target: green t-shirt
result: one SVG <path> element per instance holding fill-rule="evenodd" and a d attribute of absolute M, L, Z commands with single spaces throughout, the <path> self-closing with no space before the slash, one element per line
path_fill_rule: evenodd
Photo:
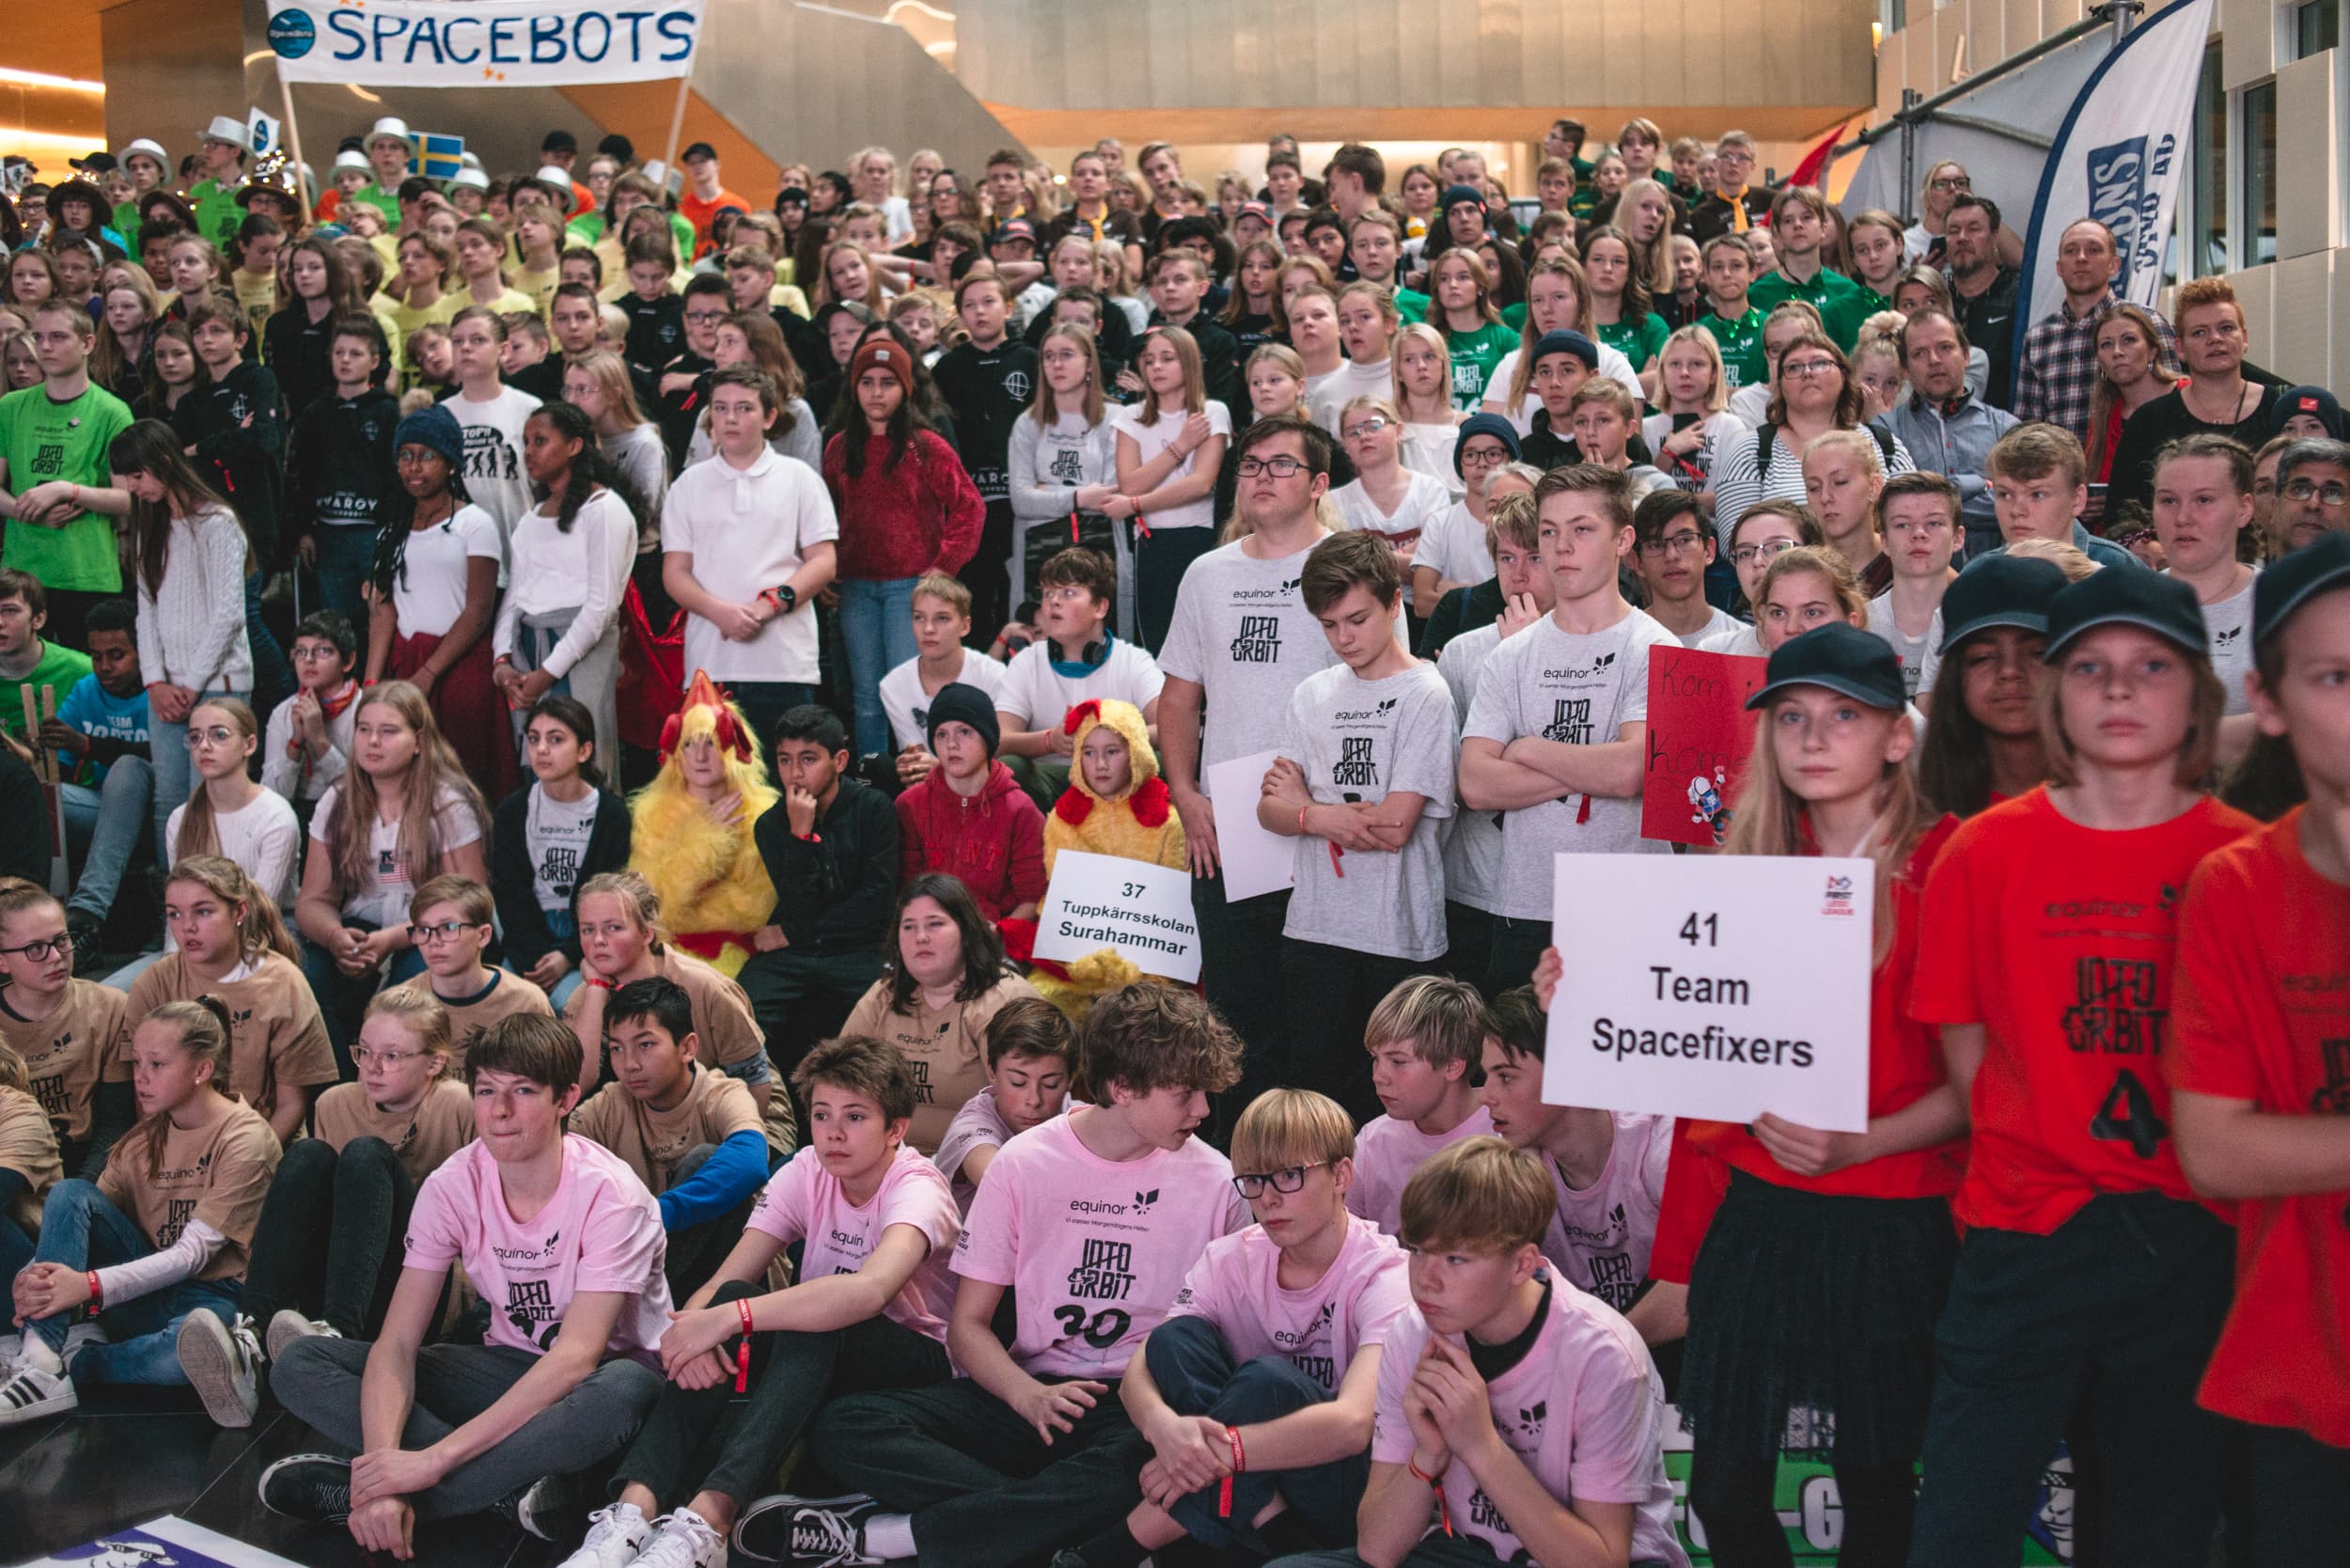
<path fill-rule="evenodd" d="M 343 199 L 362 201 L 376 208 L 383 216 L 387 232 L 397 234 L 401 221 L 397 188 L 387 189 L 379 185 L 370 185 Z"/>
<path fill-rule="evenodd" d="M 186 194 L 187 202 L 196 215 L 199 235 L 210 240 L 227 255 L 246 212 L 235 200 L 236 186 L 206 179 L 193 186 Z"/>
<path fill-rule="evenodd" d="M 127 258 L 135 263 L 140 258 L 141 223 L 135 201 L 118 204 L 113 208 L 113 226 L 124 238 Z"/>
<path fill-rule="evenodd" d="M 1514 334 L 1523 335 L 1528 307 L 1524 302 L 1502 306 L 1499 313 L 1504 324 Z"/>
<path fill-rule="evenodd" d="M 1431 302 L 1429 295 L 1414 290 L 1398 288 L 1393 295 L 1402 321 L 1406 324 L 1424 323 Z"/>
<path fill-rule="evenodd" d="M 11 680 L 0 675 L 0 728 L 22 740 L 25 735 L 22 690 L 28 687 L 34 692 L 35 709 L 39 713 L 39 693 L 43 684 L 52 688 L 56 704 L 62 706 L 70 690 L 80 679 L 92 673 L 92 664 L 87 655 L 44 638 L 40 660 L 23 680 Z"/>
<path fill-rule="evenodd" d="M 1722 353 L 1728 384 L 1732 391 L 1747 384 L 1758 384 L 1767 381 L 1768 366 L 1762 337 L 1767 312 L 1751 305 L 1746 313 L 1735 321 L 1726 321 L 1711 311 L 1698 319 L 1695 324 L 1704 327 L 1715 338 Z"/>
<path fill-rule="evenodd" d="M 42 386 L 28 387 L 0 399 L 0 460 L 6 460 L 8 493 L 19 496 L 40 483 L 57 480 L 91 487 L 106 487 L 112 475 L 108 452 L 114 439 L 133 422 L 131 411 L 118 398 L 93 384 L 70 402 L 54 402 Z M 0 564 L 33 573 L 47 588 L 112 594 L 122 591 L 114 520 L 87 510 L 59 529 L 16 522 L 7 528 Z"/>
<path fill-rule="evenodd" d="M 1660 315 L 1651 312 L 1637 321 L 1621 320 L 1612 323 L 1595 323 L 1600 342 L 1622 353 L 1637 372 L 1645 369 L 1653 358 L 1660 354 L 1670 330 Z"/>
<path fill-rule="evenodd" d="M 1777 269 L 1757 280 L 1749 290 L 1749 304 L 1767 313 L 1790 299 L 1807 302 L 1819 311 L 1829 337 L 1848 353 L 1855 348 L 1860 324 L 1874 309 L 1873 295 L 1866 289 L 1825 266 L 1806 284 L 1796 284 Z"/>
<path fill-rule="evenodd" d="M 1458 409 L 1474 413 L 1482 400 L 1486 384 L 1498 362 L 1520 343 L 1521 334 L 1499 323 L 1485 323 L 1469 332 L 1445 332 L 1451 363 L 1453 402 Z"/>

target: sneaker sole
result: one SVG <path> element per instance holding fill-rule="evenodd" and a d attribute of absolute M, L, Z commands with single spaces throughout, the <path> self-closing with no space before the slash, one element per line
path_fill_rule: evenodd
<path fill-rule="evenodd" d="M 257 1491 L 261 1505 L 274 1515 L 306 1523 L 331 1523 L 349 1515 L 330 1513 L 321 1517 L 279 1508 L 271 1498 L 271 1484 L 275 1475 L 290 1466 L 305 1464 L 340 1465 L 348 1469 L 348 1461 L 338 1460 L 331 1455 L 312 1452 L 290 1455 L 267 1466 L 260 1477 Z"/>
<path fill-rule="evenodd" d="M 60 1391 L 45 1398 L 11 1407 L 0 1406 L 0 1428 L 26 1423 L 52 1415 L 70 1411 L 78 1406 L 78 1392 L 69 1381 Z"/>
<path fill-rule="evenodd" d="M 250 1405 L 237 1386 L 233 1341 L 211 1313 L 198 1311 L 184 1320 L 175 1341 L 180 1367 L 197 1393 L 209 1416 L 220 1427 L 237 1429 L 250 1427 L 258 1411 L 258 1387 Z"/>
<path fill-rule="evenodd" d="M 275 1313 L 268 1326 L 266 1340 L 267 1354 L 273 1364 L 281 1359 L 288 1346 L 306 1339 L 327 1337 L 319 1334 L 310 1325 L 310 1321 L 290 1309 Z"/>

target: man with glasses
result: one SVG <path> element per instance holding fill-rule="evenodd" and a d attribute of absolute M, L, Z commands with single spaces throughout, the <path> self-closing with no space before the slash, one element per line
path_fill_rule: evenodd
<path fill-rule="evenodd" d="M 1944 161 L 1930 166 L 1922 181 L 1919 222 L 1905 230 L 1904 236 L 1905 263 L 1942 267 L 1946 259 L 1944 240 L 1946 219 L 1954 199 L 1972 191 L 1971 180 L 1964 166 L 1953 161 Z M 1996 248 L 2000 264 L 2019 268 L 2023 259 L 2023 238 L 2003 226 L 1997 230 Z"/>
<path fill-rule="evenodd" d="M 2345 503 L 2350 500 L 2350 443 L 2307 437 L 2285 448 L 2278 460 L 2276 522 L 2287 552 L 2302 549 L 2328 533 L 2350 530 L 2350 516 L 2345 515 Z"/>
<path fill-rule="evenodd" d="M 1970 346 L 1966 333 L 1950 314 L 1929 307 L 1910 315 L 1899 340 L 1910 395 L 1887 413 L 1886 422 L 1920 469 L 1945 476 L 1959 493 L 1967 557 L 1997 547 L 2002 541 L 1984 466 L 1992 446 L 2019 421 L 2015 416 L 1972 398 L 1965 386 Z"/>
<path fill-rule="evenodd" d="M 506 1018 L 519 1014 L 554 1015 L 546 993 L 516 973 L 484 964 L 482 955 L 494 937 L 494 898 L 487 887 L 461 876 L 446 875 L 428 880 L 410 897 L 408 932 L 413 947 L 424 962 L 426 971 L 388 990 L 436 1000 L 447 1011 L 451 1027 L 451 1077 L 462 1080 L 468 1045 L 485 1030 Z"/>
<path fill-rule="evenodd" d="M 1970 342 L 1982 346 L 1988 358 L 1988 374 L 1982 399 L 1998 408 L 2010 408 L 2013 400 L 2013 319 L 2018 306 L 2019 275 L 2014 267 L 2000 262 L 1996 240 L 2001 227 L 1998 207 L 1988 199 L 1964 194 L 1953 199 L 1944 225 L 1948 259 L 1945 271 L 1950 281 L 1955 312 Z"/>
<path fill-rule="evenodd" d="M 2092 398 L 2098 377 L 2095 337 L 2104 314 L 2119 302 L 2112 286 L 2121 267 L 2117 241 L 2111 229 L 2095 218 L 2081 218 L 2062 231 L 2054 267 L 2065 292 L 2058 307 L 2029 326 L 2016 376 L 2014 412 L 2022 421 L 2043 420 L 2060 425 L 2087 443 Z M 2174 333 L 2161 315 L 2150 310 L 2158 337 L 2158 361 L 2175 363 L 2177 352 Z"/>
<path fill-rule="evenodd" d="M 1743 623 L 1704 598 L 1705 575 L 1716 557 L 1717 542 L 1694 494 L 1668 489 L 1653 493 L 1642 500 L 1634 514 L 1635 569 L 1648 593 L 1647 613 L 1660 622 L 1685 648 L 1700 648 L 1708 638 L 1740 631 Z"/>
<path fill-rule="evenodd" d="M 1769 221 L 1771 199 L 1769 191 L 1753 187 L 1749 182 L 1756 171 L 1757 154 L 1754 139 L 1747 133 L 1733 130 L 1723 134 L 1716 147 L 1714 187 L 1691 209 L 1689 230 L 1701 245 L 1720 234 L 1744 231 Z"/>

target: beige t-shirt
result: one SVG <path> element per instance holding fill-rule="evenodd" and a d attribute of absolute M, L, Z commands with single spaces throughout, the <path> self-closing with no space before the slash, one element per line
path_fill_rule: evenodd
<path fill-rule="evenodd" d="M 687 993 L 698 1045 L 697 1059 L 713 1067 L 729 1067 L 764 1053 L 764 1042 L 744 988 L 708 964 L 672 946 L 666 945 L 654 956 L 654 973 L 676 983 Z M 564 1014 L 566 1022 L 572 1022 L 589 989 L 583 984 L 568 1000 Z"/>
<path fill-rule="evenodd" d="M 314 1087 L 337 1083 L 339 1074 L 319 1007 L 298 965 L 272 949 L 246 966 L 240 978 L 219 982 L 204 981 L 178 952 L 166 955 L 134 980 L 128 1003 L 126 1027 L 132 1029 L 163 1003 L 212 995 L 223 1000 L 230 1014 L 230 1062 L 227 1087 L 265 1120 L 276 1111 L 275 1085 Z M 127 1032 L 123 1049 L 108 1070 L 108 1077 L 130 1077 Z"/>
<path fill-rule="evenodd" d="M 430 996 L 441 1003 L 450 1017 L 452 1045 L 446 1078 L 453 1082 L 462 1080 L 471 1046 L 483 1030 L 506 1018 L 521 1014 L 553 1016 L 554 1010 L 540 986 L 511 972 L 493 970 L 494 983 L 461 1005 L 432 990 L 431 974 L 420 975 L 389 989 L 414 996 Z"/>
<path fill-rule="evenodd" d="M 696 1062 L 691 1088 L 676 1106 L 661 1111 L 630 1094 L 617 1082 L 608 1082 L 572 1113 L 568 1130 L 606 1148 L 623 1159 L 657 1196 L 674 1184 L 676 1165 L 696 1147 L 718 1145 L 738 1133 L 765 1131 L 753 1094 L 744 1084 Z"/>
<path fill-rule="evenodd" d="M 201 1220 L 226 1238 L 226 1244 L 196 1278 L 200 1282 L 243 1279 L 255 1226 L 281 1154 L 280 1143 L 265 1119 L 241 1101 L 207 1127 L 185 1131 L 164 1120 L 159 1159 L 155 1159 L 147 1122 L 116 1143 L 98 1183 L 102 1194 L 129 1215 L 158 1249 L 173 1246 L 191 1220 Z"/>
<path fill-rule="evenodd" d="M 51 1121 L 58 1140 L 81 1140 L 91 1131 L 95 1092 L 101 1078 L 122 1082 L 130 1077 L 127 1064 L 115 1071 L 117 1055 L 127 1047 L 127 994 L 88 980 L 72 980 L 46 1018 L 26 1020 L 8 1005 L 8 994 L 0 993 L 0 1037 L 26 1061 L 33 1094 Z"/>
<path fill-rule="evenodd" d="M 362 1136 L 380 1139 L 392 1148 L 412 1184 L 420 1184 L 444 1160 L 476 1137 L 469 1093 L 462 1085 L 445 1077 L 435 1082 L 416 1107 L 405 1113 L 386 1113 L 369 1101 L 361 1084 L 337 1084 L 320 1096 L 312 1110 L 315 1136 L 339 1152 Z"/>
<path fill-rule="evenodd" d="M 25 1179 L 29 1189 L 21 1196 L 8 1215 L 28 1233 L 38 1230 L 45 1195 L 64 1175 L 57 1142 L 45 1105 L 32 1095 L 11 1088 L 0 1087 L 0 1168 L 14 1171 Z"/>
<path fill-rule="evenodd" d="M 926 1155 L 934 1154 L 955 1113 L 986 1084 L 985 1032 L 995 1012 L 1010 999 L 1039 995 L 1025 978 L 1007 976 L 977 999 L 934 1010 L 923 1006 L 917 992 L 914 1013 L 894 1012 L 889 1009 L 891 981 L 885 975 L 860 999 L 843 1027 L 842 1033 L 870 1035 L 897 1046 L 908 1060 L 915 1079 L 916 1105 L 907 1141 Z"/>

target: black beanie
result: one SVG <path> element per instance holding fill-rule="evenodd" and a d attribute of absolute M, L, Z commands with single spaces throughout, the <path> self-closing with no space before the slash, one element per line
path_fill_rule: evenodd
<path fill-rule="evenodd" d="M 1000 745 L 1000 730 L 991 698 L 975 685 L 954 682 L 939 690 L 928 708 L 926 738 L 933 754 L 936 750 L 935 730 L 945 722 L 958 722 L 967 725 L 980 736 L 992 760 Z"/>

